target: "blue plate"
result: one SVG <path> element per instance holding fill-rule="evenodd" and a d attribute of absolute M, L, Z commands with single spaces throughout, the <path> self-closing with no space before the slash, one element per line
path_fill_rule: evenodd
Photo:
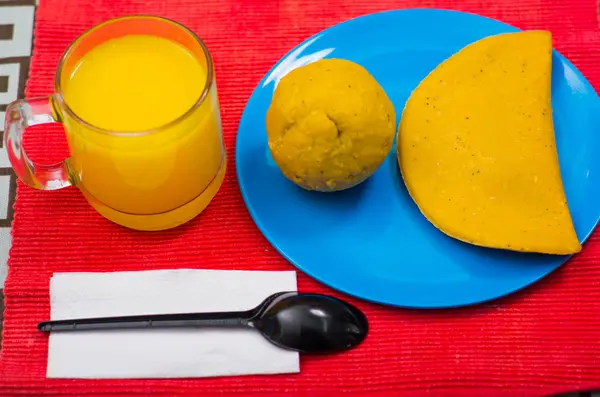
<path fill-rule="evenodd" d="M 344 58 L 363 65 L 381 84 L 393 102 L 399 117 L 409 95 L 422 79 L 441 62 L 468 44 L 486 36 L 519 30 L 504 23 L 468 13 L 440 10 L 412 9 L 386 12 L 364 16 L 332 27 L 308 39 L 279 61 L 260 83 L 249 100 L 239 126 L 236 151 L 237 172 L 242 194 L 251 215 L 261 231 L 276 249 L 300 270 L 335 289 L 366 300 L 403 307 L 434 308 L 462 306 L 498 298 L 534 283 L 566 262 L 569 257 L 520 253 L 476 247 L 453 239 L 440 232 L 424 218 L 406 191 L 399 173 L 395 152 L 391 152 L 379 170 L 366 182 L 350 190 L 329 194 L 304 191 L 283 177 L 269 153 L 265 128 L 265 116 L 278 80 L 294 68 L 325 57 Z M 594 90 L 578 70 L 560 54 L 553 52 L 552 96 L 557 143 L 564 185 L 578 236 L 582 242 L 590 235 L 600 216 L 600 102 Z"/>

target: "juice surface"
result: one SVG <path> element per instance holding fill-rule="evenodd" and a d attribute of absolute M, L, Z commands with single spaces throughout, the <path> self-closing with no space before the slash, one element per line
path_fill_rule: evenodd
<path fill-rule="evenodd" d="M 100 128 L 122 132 L 133 131 L 144 131 L 160 127 L 177 118 L 189 110 L 201 95 L 207 76 L 207 71 L 191 52 L 179 44 L 162 37 L 141 35 L 132 35 L 113 39 L 99 45 L 83 56 L 70 78 L 63 87 L 66 101 L 76 114 L 85 121 Z"/>
<path fill-rule="evenodd" d="M 145 35 L 129 35 L 109 40 L 95 47 L 80 58 L 69 74 L 61 80 L 64 101 L 80 119 L 93 126 L 110 131 L 106 133 L 91 128 L 65 113 L 64 119 L 71 155 L 69 166 L 78 179 L 77 183 L 92 205 L 108 218 L 107 211 L 111 212 L 138 215 L 136 223 L 140 221 L 139 215 L 152 215 L 168 213 L 197 199 L 220 174 L 224 157 L 215 84 L 202 104 L 178 123 L 169 124 L 190 110 L 201 96 L 207 77 L 205 64 L 196 58 L 193 53 L 180 44 L 161 37 Z M 191 211 L 200 212 L 212 198 L 212 194 L 203 205 L 192 205 Z M 164 227 L 138 225 L 134 228 L 151 229 Z M 190 218 L 196 215 L 191 213 L 184 216 Z M 165 126 L 159 130 L 147 132 Z"/>

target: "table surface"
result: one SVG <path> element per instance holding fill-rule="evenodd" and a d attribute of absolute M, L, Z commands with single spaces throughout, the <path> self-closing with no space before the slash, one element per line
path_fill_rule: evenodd
<path fill-rule="evenodd" d="M 4 297 L 2 289 L 10 244 L 10 227 L 12 220 L 12 208 L 16 194 L 16 181 L 8 162 L 5 149 L 0 146 L 0 353 L 2 341 L 2 329 L 4 309 Z M 33 18 L 37 0 L 13 0 L 4 4 L 0 2 L 4 14 L 12 14 L 14 18 L 13 22 L 15 27 L 19 25 L 30 26 L 33 30 Z M 20 83 L 25 81 L 28 73 L 29 59 L 31 55 L 31 48 L 32 32 L 24 32 L 25 37 L 1 37 L 4 31 L 0 28 L 0 40 L 12 40 L 20 43 L 27 49 L 21 54 L 8 54 L 11 60 L 18 56 L 21 67 L 21 72 L 19 77 Z M 563 397 L 600 397 L 600 393 L 582 392 L 567 395 Z M 15 93 L 18 98 L 23 98 L 25 84 L 19 84 L 19 90 Z M 3 125 L 3 111 L 6 104 L 0 103 L 0 125 Z M 23 32 L 23 29 L 13 29 L 13 31 Z M 599 17 L 600 15 L 600 0 L 599 1 Z M 0 57 L 0 64 L 4 61 Z M 0 128 L 0 135 L 3 129 Z M 3 58 L 7 57 L 3 53 Z"/>

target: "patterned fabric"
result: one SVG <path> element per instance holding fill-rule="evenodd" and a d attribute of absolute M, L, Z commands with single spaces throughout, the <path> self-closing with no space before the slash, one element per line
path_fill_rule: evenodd
<path fill-rule="evenodd" d="M 25 84 L 28 74 L 31 54 L 35 7 L 35 1 L 27 0 L 0 0 L 0 138 L 4 128 L 5 111 L 8 104 L 16 99 L 24 97 Z M 16 178 L 10 166 L 6 152 L 0 139 L 0 290 L 3 286 L 7 271 L 7 261 L 11 240 L 10 229 L 13 217 L 13 207 L 16 194 Z"/>
<path fill-rule="evenodd" d="M 5 337 L 0 366 L 0 395 L 116 395 L 130 393 L 146 395 L 323 395 L 347 392 L 362 395 L 389 394 L 407 396 L 539 396 L 600 386 L 600 349 L 597 343 L 600 332 L 600 301 L 598 255 L 600 251 L 600 234 L 595 234 L 582 255 L 529 290 L 488 304 L 453 311 L 417 312 L 389 308 L 351 300 L 368 314 L 373 330 L 364 345 L 349 353 L 332 357 L 302 357 L 301 374 L 295 375 L 173 380 L 46 380 L 47 337 L 38 333 L 34 324 L 49 317 L 48 280 L 53 271 L 103 271 L 190 267 L 195 268 L 276 270 L 291 268 L 261 236 L 246 212 L 236 184 L 234 155 L 229 156 L 228 177 L 215 201 L 201 217 L 176 230 L 159 233 L 139 234 L 114 225 L 97 215 L 74 188 L 48 194 L 18 186 L 19 196 L 15 206 L 14 243 L 6 289 L 7 304 Z M 600 88 L 600 41 L 595 0 L 494 0 L 352 0 L 192 0 L 45 0 L 38 7 L 34 58 L 26 93 L 31 96 L 49 95 L 56 62 L 68 44 L 84 30 L 108 18 L 129 14 L 158 14 L 184 23 L 203 37 L 214 55 L 222 109 L 225 141 L 229 152 L 233 154 L 237 124 L 245 103 L 261 76 L 291 47 L 324 28 L 354 16 L 390 8 L 425 7 L 455 8 L 495 17 L 523 28 L 544 28 L 553 31 L 556 47 L 570 58 L 596 86 Z M 66 148 L 52 139 L 60 135 L 60 128 L 47 127 L 30 136 L 32 152 L 41 159 L 64 154 Z M 299 290 L 337 294 L 300 273 Z"/>

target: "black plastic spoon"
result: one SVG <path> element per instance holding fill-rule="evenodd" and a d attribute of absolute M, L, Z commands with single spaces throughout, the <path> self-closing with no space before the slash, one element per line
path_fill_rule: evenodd
<path fill-rule="evenodd" d="M 364 340 L 368 332 L 368 323 L 364 314 L 351 304 L 330 296 L 315 294 L 303 294 L 295 292 L 282 292 L 269 296 L 257 307 L 248 311 L 232 312 L 190 313 L 131 316 L 62 320 L 38 323 L 38 329 L 43 332 L 167 327 L 249 327 L 258 330 L 268 340 L 279 347 L 305 353 L 330 353 L 348 350 L 355 347 Z"/>

